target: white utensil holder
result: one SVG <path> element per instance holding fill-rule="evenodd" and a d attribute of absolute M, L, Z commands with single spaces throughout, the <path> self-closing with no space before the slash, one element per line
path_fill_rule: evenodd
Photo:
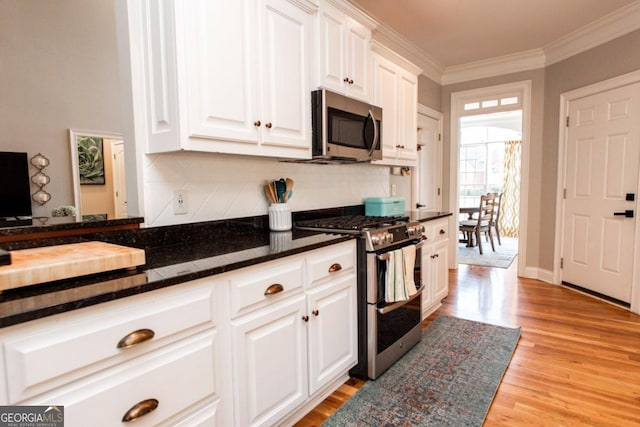
<path fill-rule="evenodd" d="M 275 231 L 284 231 L 291 230 L 292 226 L 292 216 L 290 206 L 286 203 L 277 203 L 275 204 L 271 204 L 268 209 L 269 222 L 269 226 L 270 230 Z"/>

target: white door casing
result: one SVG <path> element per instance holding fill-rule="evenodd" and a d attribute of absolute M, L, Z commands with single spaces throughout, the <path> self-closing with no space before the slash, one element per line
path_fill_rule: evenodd
<path fill-rule="evenodd" d="M 459 124 L 460 118 L 465 115 L 473 115 L 522 109 L 522 139 L 521 162 L 520 203 L 518 210 L 520 228 L 518 240 L 518 276 L 550 281 L 552 277 L 542 277 L 545 273 L 536 268 L 527 267 L 526 262 L 528 208 L 529 188 L 529 159 L 531 124 L 531 90 L 532 82 L 530 80 L 451 93 L 451 103 L 450 140 L 449 206 L 444 206 L 443 209 L 453 212 L 458 212 Z M 483 99 L 499 99 L 516 96 L 520 99 L 516 104 L 512 104 L 472 111 L 465 111 L 465 104 Z M 457 269 L 458 243 L 457 239 L 449 239 L 449 269 Z M 458 230 L 458 215 L 451 215 L 449 224 L 450 230 Z"/>
<path fill-rule="evenodd" d="M 112 143 L 113 162 L 112 162 L 114 186 L 114 211 L 117 218 L 125 218 L 128 216 L 126 192 L 125 154 L 124 153 L 124 143 L 121 141 Z"/>
<path fill-rule="evenodd" d="M 595 88 L 593 93 L 582 91 L 568 96 L 565 105 L 569 125 L 561 141 L 565 140 L 563 172 L 564 182 L 561 218 L 561 261 L 559 281 L 567 282 L 631 304 L 634 278 L 634 261 L 637 250 L 638 165 L 640 161 L 640 81 L 632 84 L 609 88 Z M 634 212 L 633 218 L 613 214 L 628 211 Z M 626 200 L 626 194 L 634 194 L 634 200 Z"/>

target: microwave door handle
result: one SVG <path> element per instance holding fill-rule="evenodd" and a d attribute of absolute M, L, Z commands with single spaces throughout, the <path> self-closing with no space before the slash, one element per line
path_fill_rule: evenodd
<path fill-rule="evenodd" d="M 371 109 L 369 109 L 369 115 L 371 118 L 373 123 L 374 129 L 374 136 L 371 147 L 368 154 L 370 158 L 371 155 L 372 157 L 373 152 L 376 148 L 379 137 L 379 132 L 376 119 L 375 118 Z"/>

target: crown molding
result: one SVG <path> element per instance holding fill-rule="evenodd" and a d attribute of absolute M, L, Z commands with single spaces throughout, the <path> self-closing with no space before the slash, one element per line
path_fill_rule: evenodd
<path fill-rule="evenodd" d="M 495 76 L 536 69 L 544 67 L 546 62 L 544 53 L 542 49 L 532 49 L 532 50 L 474 62 L 446 68 L 442 76 L 441 84 L 446 85 Z"/>
<path fill-rule="evenodd" d="M 548 44 L 543 47 L 546 57 L 546 65 L 550 65 L 590 49 L 624 35 L 640 28 L 640 1 L 636 1 L 616 11 L 573 32 L 568 34 L 553 42 Z"/>
<path fill-rule="evenodd" d="M 428 54 L 418 48 L 411 42 L 383 23 L 379 23 L 378 27 L 372 32 L 372 38 L 376 41 L 399 54 L 422 69 L 422 74 L 440 84 L 444 67 Z"/>
<path fill-rule="evenodd" d="M 371 16 L 357 6 L 347 1 L 343 0 L 323 0 L 327 3 L 346 14 L 350 17 L 354 19 L 371 31 L 378 27 L 381 24 Z"/>
<path fill-rule="evenodd" d="M 421 75 L 423 70 L 418 66 L 406 58 L 402 56 L 395 50 L 390 48 L 386 45 L 382 43 L 377 40 L 372 40 L 371 44 L 372 52 L 376 53 L 403 67 L 405 69 L 411 73 L 417 75 Z"/>
<path fill-rule="evenodd" d="M 373 39 L 415 64 L 423 70 L 422 74 L 439 84 L 444 85 L 542 68 L 590 49 L 624 35 L 640 28 L 640 0 L 634 2 L 592 23 L 540 48 L 508 55 L 446 68 L 434 58 L 382 22 L 375 21 L 364 11 L 347 0 L 325 0 L 349 14 L 354 13 L 362 17 L 367 17 L 377 24 L 372 29 Z"/>
<path fill-rule="evenodd" d="M 305 12 L 311 15 L 312 15 L 316 13 L 318 8 L 318 4 L 310 0 L 287 0 L 291 3 Z"/>

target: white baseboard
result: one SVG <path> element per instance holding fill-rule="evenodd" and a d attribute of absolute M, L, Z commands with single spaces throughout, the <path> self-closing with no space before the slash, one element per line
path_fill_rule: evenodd
<path fill-rule="evenodd" d="M 535 267 L 525 267 L 524 274 L 524 278 L 530 278 L 539 280 L 547 283 L 554 284 L 553 273 L 552 271 L 547 270 Z"/>

